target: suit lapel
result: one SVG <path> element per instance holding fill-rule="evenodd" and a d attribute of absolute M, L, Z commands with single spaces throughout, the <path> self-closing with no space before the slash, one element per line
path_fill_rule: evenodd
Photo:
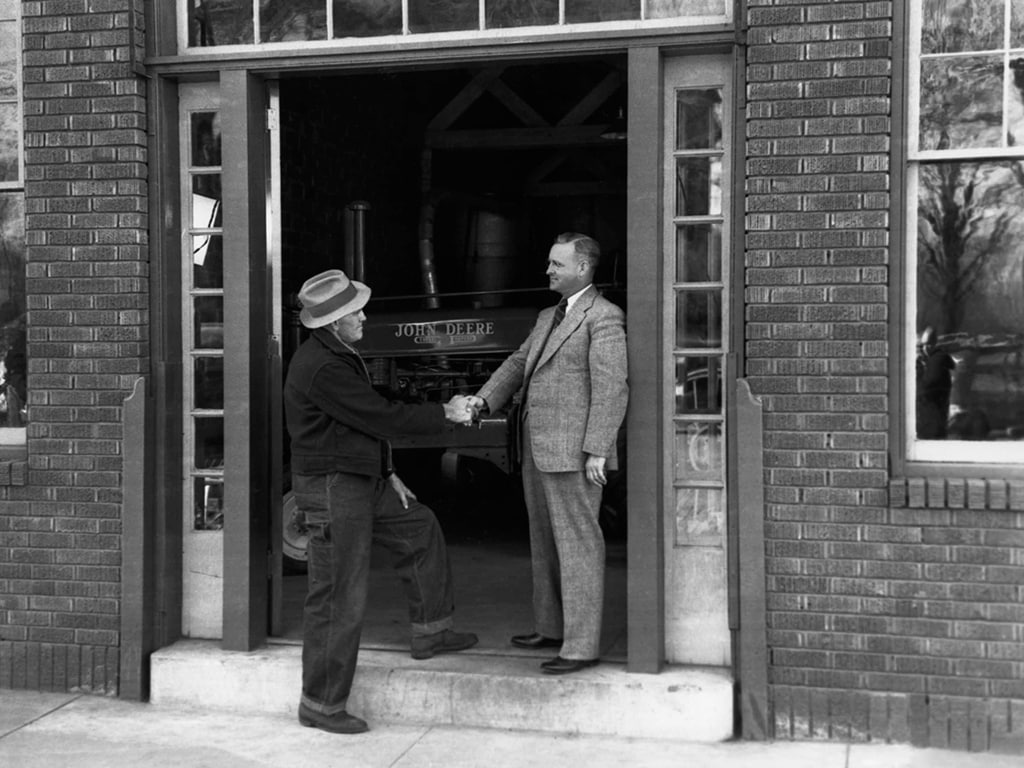
<path fill-rule="evenodd" d="M 568 311 L 559 326 L 551 331 L 545 343 L 539 353 L 531 372 L 551 358 L 565 341 L 582 323 L 588 310 L 592 305 L 597 295 L 596 289 L 590 286 L 576 301 Z M 554 313 L 552 309 L 551 320 L 553 321 Z"/>

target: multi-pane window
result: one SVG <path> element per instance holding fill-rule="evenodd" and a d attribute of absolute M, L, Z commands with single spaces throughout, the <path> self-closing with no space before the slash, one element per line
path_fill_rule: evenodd
<path fill-rule="evenodd" d="M 1024 459 L 1024 272 L 1024 52 L 1024 3 L 1019 0 L 924 0 L 912 4 L 908 137 L 907 248 L 905 342 L 907 456 L 911 459 L 968 462 L 1004 462 Z"/>
<path fill-rule="evenodd" d="M 183 294 L 186 300 L 183 322 L 183 347 L 186 352 L 184 391 L 186 407 L 185 442 L 187 497 L 191 499 L 193 530 L 220 530 L 223 526 L 224 452 L 224 295 L 222 210 L 221 139 L 219 112 L 206 108 L 186 111 L 185 127 L 188 138 L 184 148 L 187 154 L 186 181 L 185 257 L 183 261 Z"/>
<path fill-rule="evenodd" d="M 19 11 L 20 3 L 15 0 L 0 0 L 0 445 L 23 444 L 27 419 L 26 288 L 24 223 L 25 219 L 22 132 L 20 57 L 21 44 Z"/>
<path fill-rule="evenodd" d="M 721 88 L 683 88 L 674 92 L 674 131 L 671 160 L 674 179 L 670 187 L 673 231 L 669 248 L 672 292 L 674 391 L 674 480 L 676 512 L 675 543 L 721 545 L 724 538 L 725 516 L 725 442 L 723 388 L 726 334 L 723 228 L 725 212 L 723 206 L 723 101 Z"/>
<path fill-rule="evenodd" d="M 179 0 L 187 26 L 186 39 L 190 47 L 302 42 L 385 36 L 547 27 L 559 27 L 569 24 L 622 22 L 639 23 L 676 19 L 722 21 L 731 14 L 732 0 Z"/>

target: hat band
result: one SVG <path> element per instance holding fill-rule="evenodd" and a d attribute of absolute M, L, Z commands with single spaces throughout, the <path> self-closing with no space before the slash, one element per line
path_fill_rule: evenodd
<path fill-rule="evenodd" d="M 349 282 L 345 289 L 326 300 L 316 305 L 305 308 L 311 318 L 317 319 L 332 314 L 352 301 L 357 297 L 358 291 L 353 283 Z"/>

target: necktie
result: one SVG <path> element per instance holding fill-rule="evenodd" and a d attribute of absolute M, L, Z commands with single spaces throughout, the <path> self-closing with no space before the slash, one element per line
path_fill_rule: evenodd
<path fill-rule="evenodd" d="M 567 298 L 563 297 L 559 302 L 555 310 L 553 321 L 551 328 L 553 331 L 561 323 L 565 316 L 567 308 Z"/>

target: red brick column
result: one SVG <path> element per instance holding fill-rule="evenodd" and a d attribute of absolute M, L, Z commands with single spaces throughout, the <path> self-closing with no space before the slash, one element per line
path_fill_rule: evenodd
<path fill-rule="evenodd" d="M 11 530 L 10 548 L 0 548 L 0 579 L 6 588 L 0 610 L 0 687 L 117 693 L 118 670 L 122 469 L 121 405 L 137 377 L 148 373 L 148 286 L 145 86 L 133 69 L 134 54 L 129 24 L 142 16 L 129 13 L 131 0 L 45 0 L 23 3 L 23 65 L 24 84 L 29 388 L 28 477 L 25 485 L 0 487 L 0 530 Z"/>

